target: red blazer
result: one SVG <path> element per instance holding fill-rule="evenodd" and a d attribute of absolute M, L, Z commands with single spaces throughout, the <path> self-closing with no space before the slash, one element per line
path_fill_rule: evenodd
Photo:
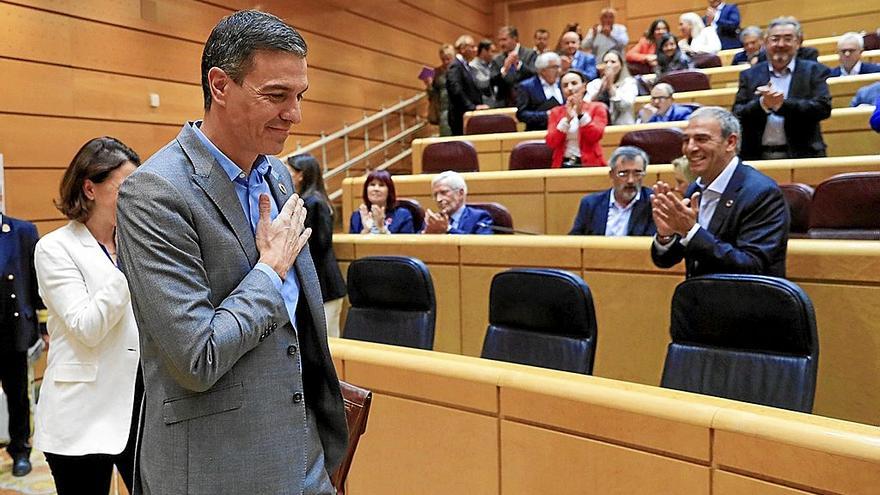
<path fill-rule="evenodd" d="M 585 126 L 579 128 L 578 139 L 581 155 L 581 161 L 584 167 L 606 165 L 600 142 L 605 128 L 608 123 L 608 114 L 607 107 L 601 102 L 583 102 L 582 110 L 591 116 L 591 122 Z M 560 168 L 565 154 L 566 142 L 566 134 L 558 130 L 557 126 L 560 120 L 568 116 L 565 105 L 552 108 L 548 120 L 548 129 L 545 140 L 547 145 L 552 149 L 552 168 Z"/>
<path fill-rule="evenodd" d="M 642 37 L 637 44 L 633 45 L 626 53 L 625 57 L 627 62 L 636 62 L 645 63 L 646 57 L 648 55 L 652 55 L 657 53 L 657 47 L 646 38 Z"/>

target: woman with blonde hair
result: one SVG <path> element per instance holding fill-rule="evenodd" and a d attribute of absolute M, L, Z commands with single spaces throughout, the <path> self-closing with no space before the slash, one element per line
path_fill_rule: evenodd
<path fill-rule="evenodd" d="M 679 26 L 681 38 L 679 41 L 679 46 L 683 52 L 691 56 L 695 54 L 706 53 L 714 55 L 721 50 L 721 43 L 713 26 L 705 26 L 700 16 L 692 12 L 688 12 L 680 16 L 679 21 Z"/>

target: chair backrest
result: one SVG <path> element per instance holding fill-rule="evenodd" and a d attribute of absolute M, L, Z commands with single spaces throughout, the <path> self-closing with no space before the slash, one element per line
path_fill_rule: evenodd
<path fill-rule="evenodd" d="M 722 67 L 722 62 L 720 57 L 714 54 L 706 53 L 698 53 L 693 56 L 692 59 L 695 68 L 703 68 Z"/>
<path fill-rule="evenodd" d="M 653 68 L 649 64 L 641 62 L 627 62 L 627 64 L 629 71 L 633 76 L 638 75 L 653 74 Z"/>
<path fill-rule="evenodd" d="M 684 70 L 682 71 L 672 71 L 660 77 L 658 83 L 667 83 L 671 85 L 676 92 L 703 90 L 711 89 L 711 85 L 708 76 L 703 72 L 696 70 Z"/>
<path fill-rule="evenodd" d="M 673 296 L 670 329 L 672 340 L 669 344 L 661 383 L 664 387 L 811 413 L 815 390 L 819 348 L 814 311 L 810 298 L 795 284 L 782 278 L 754 275 L 715 274 L 687 279 L 677 286 Z"/>
<path fill-rule="evenodd" d="M 811 203 L 814 193 L 814 189 L 808 185 L 800 183 L 793 183 L 789 184 L 779 184 L 790 213 L 790 233 L 797 234 L 806 234 L 809 227 L 809 219 Z"/>
<path fill-rule="evenodd" d="M 419 202 L 412 198 L 405 198 L 397 197 L 397 207 L 407 209 L 410 213 L 413 219 L 413 223 L 414 231 L 417 233 L 421 232 L 424 227 L 424 211 Z"/>
<path fill-rule="evenodd" d="M 628 132 L 621 137 L 620 146 L 635 146 L 643 150 L 648 154 L 651 164 L 669 164 L 676 158 L 682 156 L 682 144 L 684 137 L 683 132 L 677 128 L 660 128 L 656 129 L 647 129 Z"/>
<path fill-rule="evenodd" d="M 337 490 L 337 495 L 345 495 L 345 482 L 353 460 L 355 452 L 361 436 L 365 431 L 371 405 L 372 395 L 371 391 L 340 380 L 340 388 L 343 400 L 349 434 L 349 443 L 341 464 L 333 474 L 331 482 Z"/>
<path fill-rule="evenodd" d="M 821 183 L 816 188 L 811 205 L 808 236 L 812 238 L 863 239 L 880 240 L 880 176 L 880 172 L 859 172 L 835 175 Z"/>
<path fill-rule="evenodd" d="M 589 287 L 581 278 L 563 270 L 551 269 L 511 269 L 496 275 L 491 282 L 489 309 L 489 324 L 481 355 L 486 358 L 585 374 L 592 374 L 597 337 L 597 329 L 594 305 Z"/>
<path fill-rule="evenodd" d="M 880 32 L 871 32 L 873 33 L 868 33 L 863 36 L 864 50 L 873 50 L 880 49 Z"/>
<path fill-rule="evenodd" d="M 503 227 L 507 229 L 513 229 L 513 222 L 512 217 L 508 209 L 500 203 L 493 202 L 481 203 L 469 203 L 466 205 L 474 208 L 483 210 L 489 213 L 492 218 L 494 226 Z M 512 233 L 513 232 L 495 232 L 499 234 Z"/>
<path fill-rule="evenodd" d="M 478 156 L 473 144 L 468 141 L 445 141 L 429 144 L 424 148 L 422 158 L 422 171 L 425 173 L 437 173 L 449 170 L 460 172 L 474 172 L 479 171 Z"/>
<path fill-rule="evenodd" d="M 435 292 L 430 274 L 424 263 L 416 258 L 395 256 L 377 256 L 357 259 L 350 264 L 347 277 L 348 295 L 351 305 L 347 315 L 343 337 L 352 339 L 424 349 L 433 349 L 436 314 Z"/>
<path fill-rule="evenodd" d="M 552 149 L 547 146 L 545 140 L 528 140 L 517 143 L 511 151 L 509 162 L 509 170 L 548 169 L 552 167 Z"/>
<path fill-rule="evenodd" d="M 469 135 L 498 133 L 517 132 L 517 124 L 515 119 L 508 115 L 491 115 L 473 115 L 468 120 L 465 134 Z"/>

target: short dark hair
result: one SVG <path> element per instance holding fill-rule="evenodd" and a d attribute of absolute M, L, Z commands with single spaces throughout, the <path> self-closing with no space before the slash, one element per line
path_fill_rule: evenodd
<path fill-rule="evenodd" d="M 517 27 L 510 25 L 506 26 L 502 26 L 499 30 L 499 32 L 502 31 L 506 32 L 510 37 L 517 39 L 519 38 Z"/>
<path fill-rule="evenodd" d="M 481 53 L 485 51 L 491 50 L 492 45 L 494 44 L 492 40 L 488 39 L 483 39 L 479 42 L 478 47 L 477 54 L 479 55 Z"/>
<path fill-rule="evenodd" d="M 95 183 L 103 183 L 114 170 L 129 162 L 136 166 L 140 165 L 140 159 L 137 153 L 117 139 L 110 137 L 99 137 L 91 140 L 84 144 L 75 155 L 65 172 L 62 178 L 59 190 L 59 199 L 54 202 L 57 209 L 69 219 L 84 223 L 89 219 L 94 201 L 87 198 L 83 190 L 84 183 L 87 179 Z"/>
<path fill-rule="evenodd" d="M 388 194 L 386 200 L 386 215 L 396 206 L 396 191 L 390 173 L 385 170 L 373 170 L 368 174 L 364 183 L 362 194 L 363 201 L 369 210 L 373 204 L 369 200 L 367 192 L 369 184 L 374 181 L 379 181 L 386 185 L 388 189 Z"/>
<path fill-rule="evenodd" d="M 237 84 L 241 84 L 251 67 L 254 53 L 259 50 L 280 51 L 289 52 L 303 59 L 307 54 L 307 45 L 298 31 L 274 15 L 254 10 L 242 10 L 225 17 L 214 27 L 205 44 L 201 64 L 201 78 L 204 100 L 204 107 L 206 111 L 210 109 L 212 101 L 208 79 L 208 72 L 213 67 L 221 68 Z"/>
<path fill-rule="evenodd" d="M 313 196 L 317 196 L 331 211 L 331 216 L 333 211 L 332 204 L 326 191 L 323 179 L 321 167 L 317 159 L 309 153 L 290 156 L 287 161 L 291 168 L 302 173 L 302 181 L 297 192 L 304 199 Z"/>

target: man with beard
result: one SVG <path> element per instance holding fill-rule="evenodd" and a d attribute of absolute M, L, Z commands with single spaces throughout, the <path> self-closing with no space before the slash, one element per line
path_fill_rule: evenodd
<path fill-rule="evenodd" d="M 467 192 L 467 186 L 461 174 L 453 171 L 445 171 L 432 180 L 432 195 L 437 205 L 439 211 L 435 214 L 429 207 L 425 214 L 425 233 L 432 234 L 492 234 L 492 217 L 484 210 L 466 206 Z"/>
<path fill-rule="evenodd" d="M 748 273 L 784 277 L 789 221 L 789 213 L 782 194 L 775 181 L 743 162 L 737 155 L 740 139 L 740 124 L 731 113 L 719 107 L 702 107 L 692 114 L 684 131 L 683 151 L 689 161 L 691 172 L 698 178 L 686 191 L 684 199 L 679 199 L 665 182 L 655 184 L 652 199 L 653 218 L 657 231 L 652 247 L 652 258 L 656 266 L 667 269 L 685 259 L 687 277 L 716 273 Z"/>
<path fill-rule="evenodd" d="M 770 22 L 765 39 L 765 48 L 768 60 L 756 64 L 741 73 L 738 91 L 733 109 L 743 126 L 742 145 L 742 159 L 774 159 L 820 157 L 826 156 L 826 146 L 821 136 L 820 122 L 831 115 L 831 97 L 826 80 L 831 70 L 817 62 L 796 58 L 802 36 L 800 24 L 793 17 L 781 17 Z"/>
<path fill-rule="evenodd" d="M 570 235 L 639 236 L 649 236 L 654 234 L 656 229 L 651 212 L 650 196 L 653 190 L 642 185 L 649 159 L 646 153 L 639 148 L 631 146 L 623 146 L 616 149 L 612 154 L 609 161 L 610 167 L 609 176 L 613 185 L 610 189 L 584 196 L 581 201 Z"/>

